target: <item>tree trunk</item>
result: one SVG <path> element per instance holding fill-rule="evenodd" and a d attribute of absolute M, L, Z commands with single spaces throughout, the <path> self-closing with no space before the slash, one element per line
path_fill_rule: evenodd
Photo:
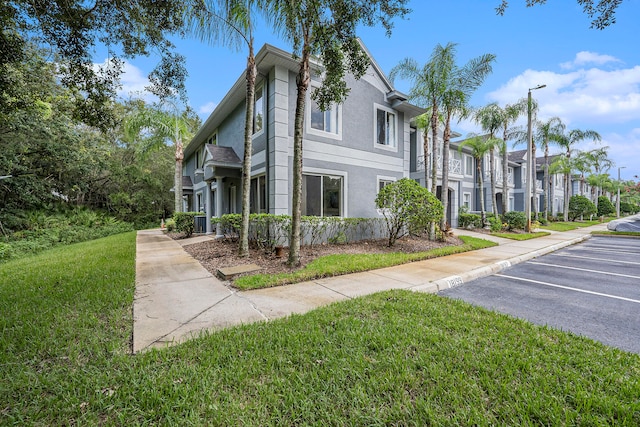
<path fill-rule="evenodd" d="M 495 155 L 495 151 L 492 147 L 489 151 L 490 157 L 490 181 L 492 201 L 492 211 L 494 216 L 498 216 L 497 204 L 496 187 L 496 176 Z"/>
<path fill-rule="evenodd" d="M 568 206 L 571 195 L 570 194 L 570 178 L 571 174 L 569 173 L 565 173 L 565 190 L 564 199 L 565 201 L 563 209 L 564 210 L 563 215 L 563 219 L 565 222 L 568 221 L 568 210 L 569 212 Z"/>
<path fill-rule="evenodd" d="M 257 72 L 252 43 L 249 43 L 249 53 L 247 58 L 246 81 L 246 107 L 244 137 L 244 151 L 242 173 L 242 201 L 241 220 L 240 239 L 238 253 L 239 257 L 247 257 L 249 254 L 249 245 L 248 241 L 249 231 L 250 201 L 251 168 L 252 152 L 252 138 L 254 127 L 253 121 L 255 102 L 255 84 Z"/>
<path fill-rule="evenodd" d="M 430 188 L 430 171 L 428 167 L 429 163 L 429 154 L 430 150 L 428 136 L 428 131 L 423 132 L 423 145 L 424 157 L 423 155 L 424 166 L 425 188 L 428 189 Z"/>
<path fill-rule="evenodd" d="M 296 79 L 297 91 L 296 108 L 294 126 L 293 178 L 292 211 L 291 222 L 290 247 L 287 264 L 292 267 L 300 265 L 300 252 L 301 238 L 300 234 L 301 222 L 302 171 L 303 147 L 302 141 L 303 137 L 304 114 L 306 95 L 310 82 L 310 76 L 309 59 L 310 53 L 307 40 L 305 40 L 301 59 L 299 72 Z"/>
<path fill-rule="evenodd" d="M 443 207 L 443 217 L 440 224 L 441 232 L 447 230 L 447 222 L 448 200 L 449 191 L 448 186 L 449 164 L 450 127 L 450 116 L 448 113 L 445 125 L 443 137 L 442 166 L 442 174 L 441 199 Z"/>
<path fill-rule="evenodd" d="M 484 194 L 482 174 L 483 174 L 482 167 L 482 161 L 481 157 L 476 158 L 477 164 L 477 168 L 480 198 L 481 218 L 481 224 L 483 228 L 486 226 L 486 218 L 485 207 Z"/>
<path fill-rule="evenodd" d="M 502 184 L 503 188 L 502 195 L 503 193 L 502 204 L 502 209 L 503 215 L 507 213 L 508 209 L 509 194 L 508 179 L 508 154 L 507 150 L 506 139 L 504 141 L 504 145 L 502 148 L 502 159 L 503 175 Z M 506 131 L 505 136 L 506 138 Z"/>
<path fill-rule="evenodd" d="M 544 192 L 544 205 L 543 203 L 544 211 L 544 217 L 545 221 L 548 221 L 549 201 L 550 194 L 549 171 L 549 167 L 548 160 L 549 154 L 548 141 L 545 142 L 544 163 L 544 174 L 543 178 Z"/>
<path fill-rule="evenodd" d="M 174 210 L 176 212 L 182 212 L 182 199 L 183 195 L 182 174 L 183 174 L 182 169 L 184 156 L 182 140 L 178 137 L 176 140 L 175 165 L 174 186 L 175 193 Z"/>
<path fill-rule="evenodd" d="M 438 140 L 437 136 L 438 122 L 438 113 L 437 109 L 434 104 L 432 107 L 431 126 L 432 132 L 431 169 L 431 193 L 435 196 L 437 192 L 437 156 Z"/>

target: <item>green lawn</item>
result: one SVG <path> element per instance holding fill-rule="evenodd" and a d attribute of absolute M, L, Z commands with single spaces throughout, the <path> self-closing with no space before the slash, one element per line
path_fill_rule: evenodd
<path fill-rule="evenodd" d="M 234 286 L 242 290 L 258 289 L 311 280 L 320 278 L 359 272 L 398 265 L 427 259 L 480 249 L 498 245 L 493 242 L 468 236 L 459 236 L 465 244 L 457 246 L 449 246 L 416 253 L 405 253 L 399 252 L 379 254 L 339 254 L 324 256 L 313 261 L 301 269 L 291 273 L 271 274 L 258 274 L 237 278 L 234 282 Z"/>
<path fill-rule="evenodd" d="M 57 249 L 0 266 L 1 348 L 0 359 L 0 425 L 510 425 L 640 425 L 640 357 L 589 340 L 494 313 L 436 295 L 394 290 L 340 303 L 284 319 L 222 330 L 168 349 L 131 356 L 127 354 L 131 333 L 135 243 L 134 232 Z"/>
<path fill-rule="evenodd" d="M 522 233 L 510 233 L 496 232 L 492 232 L 491 235 L 504 238 L 521 241 L 546 236 L 551 234 L 548 232 L 544 232 Z"/>
<path fill-rule="evenodd" d="M 579 221 L 571 222 L 573 221 L 565 222 L 561 221 L 555 222 L 550 222 L 546 225 L 543 225 L 538 228 L 553 231 L 557 231 L 561 232 L 574 230 L 578 228 L 587 227 L 602 223 L 598 220 L 593 221 Z"/>

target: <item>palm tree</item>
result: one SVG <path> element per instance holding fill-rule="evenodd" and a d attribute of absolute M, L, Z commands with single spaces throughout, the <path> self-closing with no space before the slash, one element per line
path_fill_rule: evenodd
<path fill-rule="evenodd" d="M 503 126 L 504 120 L 504 110 L 495 103 L 491 103 L 475 111 L 473 115 L 474 119 L 481 127 L 483 131 L 487 133 L 490 139 L 495 139 L 497 131 Z M 491 146 L 489 153 L 491 190 L 492 204 L 493 215 L 498 216 L 496 189 L 496 171 L 494 154 L 495 148 Z M 505 145 L 504 142 L 500 146 Z"/>
<path fill-rule="evenodd" d="M 483 169 L 482 160 L 488 152 L 501 142 L 499 139 L 493 138 L 493 139 L 480 136 L 473 136 L 462 141 L 459 147 L 459 152 L 465 147 L 469 147 L 472 155 L 476 161 L 476 171 L 477 175 L 480 200 L 481 216 L 482 227 L 485 227 L 487 223 L 486 218 L 484 194 L 483 181 Z"/>
<path fill-rule="evenodd" d="M 429 130 L 431 126 L 430 118 L 430 114 L 427 112 L 416 117 L 415 120 L 417 129 L 422 131 L 423 139 L 423 146 L 424 172 L 425 188 L 430 188 L 430 177 L 431 169 L 435 163 L 432 160 L 432 155 L 429 144 Z"/>
<path fill-rule="evenodd" d="M 502 178 L 503 193 L 502 204 L 502 211 L 504 215 L 508 210 L 509 191 L 508 184 L 508 158 L 507 141 L 512 140 L 517 130 L 511 127 L 518 119 L 519 117 L 527 112 L 527 99 L 523 98 L 514 104 L 507 104 L 503 109 L 502 121 L 503 131 L 502 143 L 500 149 L 502 160 L 503 175 Z"/>
<path fill-rule="evenodd" d="M 599 174 L 608 172 L 609 169 L 614 166 L 613 161 L 608 158 L 608 146 L 600 147 L 600 148 L 591 150 L 585 153 L 584 155 L 588 163 L 594 170 L 594 174 L 599 175 Z M 599 191 L 596 195 L 596 199 L 600 195 Z"/>
<path fill-rule="evenodd" d="M 181 212 L 183 195 L 182 184 L 184 149 L 185 141 L 189 142 L 201 124 L 194 112 L 188 108 L 179 114 L 177 108 L 171 101 L 164 101 L 171 102 L 174 109 L 171 113 L 159 108 L 151 108 L 143 104 L 137 111 L 125 119 L 125 133 L 132 139 L 143 131 L 149 131 L 155 138 L 147 139 L 148 145 L 142 147 L 144 151 L 155 149 L 168 140 L 175 146 L 175 158 L 174 191 L 175 195 L 174 208 L 175 212 Z"/>
<path fill-rule="evenodd" d="M 241 222 L 238 255 L 243 258 L 249 255 L 248 236 L 249 232 L 250 195 L 252 146 L 252 137 L 254 129 L 255 86 L 257 75 L 257 71 L 254 53 L 253 23 L 254 7 L 254 0 L 204 0 L 194 12 L 186 15 L 186 21 L 194 34 L 203 40 L 215 44 L 226 44 L 234 47 L 243 44 L 247 47 L 246 86 L 246 105 L 245 112 L 244 145 L 241 192 L 242 196 Z"/>
<path fill-rule="evenodd" d="M 543 181 L 544 203 L 543 207 L 544 211 L 544 217 L 545 221 L 548 220 L 549 200 L 551 187 L 549 173 L 549 150 L 553 135 L 562 132 L 562 123 L 559 117 L 553 117 L 548 120 L 543 122 L 539 121 L 535 123 L 535 129 L 536 138 L 544 149 L 544 176 Z"/>
<path fill-rule="evenodd" d="M 350 90 L 344 81 L 344 74 L 349 73 L 358 80 L 369 68 L 369 59 L 357 38 L 356 29 L 361 24 L 372 26 L 381 23 L 389 35 L 392 27 L 390 20 L 396 16 L 403 16 L 409 11 L 404 6 L 408 0 L 355 0 L 348 2 L 341 2 L 330 0 L 264 0 L 265 7 L 270 7 L 272 22 L 277 31 L 292 43 L 294 55 L 299 59 L 299 68 L 296 78 L 297 93 L 294 126 L 292 211 L 288 265 L 295 266 L 300 264 L 302 179 L 303 139 L 303 128 L 306 97 L 311 81 L 311 56 L 317 56 L 324 70 L 322 85 L 311 94 L 321 110 L 328 110 L 331 105 L 344 102 Z"/>
<path fill-rule="evenodd" d="M 600 135 L 595 131 L 591 130 L 583 130 L 575 129 L 567 131 L 565 125 L 563 124 L 558 128 L 559 132 L 551 136 L 551 137 L 559 146 L 565 150 L 565 155 L 567 162 L 567 167 L 563 168 L 565 184 L 564 199 L 564 220 L 568 222 L 568 202 L 571 196 L 571 155 L 576 144 L 584 140 L 589 139 L 596 141 L 600 141 L 601 139 Z"/>
<path fill-rule="evenodd" d="M 484 54 L 469 61 L 462 67 L 455 66 L 452 70 L 451 77 L 446 88 L 443 99 L 443 106 L 445 121 L 445 127 L 443 136 L 442 177 L 442 185 L 441 200 L 443 205 L 444 213 L 440 229 L 445 230 L 447 221 L 446 214 L 448 206 L 448 199 L 449 191 L 448 187 L 449 169 L 449 151 L 451 132 L 451 121 L 453 117 L 463 118 L 469 116 L 469 108 L 468 103 L 474 91 L 483 83 L 485 79 L 492 71 L 492 64 L 495 60 L 495 55 L 491 54 Z"/>
<path fill-rule="evenodd" d="M 424 66 L 420 67 L 414 58 L 405 58 L 388 73 L 391 81 L 395 80 L 396 76 L 413 81 L 409 93 L 409 99 L 415 104 L 429 109 L 430 115 L 432 137 L 431 192 L 435 195 L 437 190 L 437 163 L 438 141 L 438 125 L 440 120 L 441 108 L 444 94 L 446 87 L 445 83 L 450 79 L 450 75 L 454 66 L 455 44 L 450 42 L 446 46 L 436 45 L 428 61 Z"/>

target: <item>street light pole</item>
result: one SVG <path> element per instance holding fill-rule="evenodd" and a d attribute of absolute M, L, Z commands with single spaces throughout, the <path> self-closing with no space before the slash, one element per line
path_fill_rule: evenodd
<path fill-rule="evenodd" d="M 620 216 L 620 184 L 621 178 L 620 173 L 621 169 L 623 169 L 626 167 L 618 167 L 618 183 L 616 204 L 616 208 L 617 218 L 621 217 Z"/>
<path fill-rule="evenodd" d="M 528 169 L 533 167 L 532 150 L 532 100 L 531 91 L 546 87 L 546 85 L 539 85 L 533 88 L 529 88 L 528 93 L 528 98 L 527 111 L 528 115 L 527 128 L 527 149 L 526 160 Z M 525 195 L 525 214 L 527 219 L 526 232 L 531 232 L 531 214 L 532 182 L 531 182 L 535 172 L 530 169 L 527 177 Z"/>

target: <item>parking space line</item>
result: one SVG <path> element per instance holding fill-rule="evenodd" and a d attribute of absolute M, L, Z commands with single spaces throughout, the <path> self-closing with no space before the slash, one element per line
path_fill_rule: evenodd
<path fill-rule="evenodd" d="M 529 261 L 528 264 L 547 266 L 566 269 L 575 270 L 586 272 L 602 274 L 622 277 L 640 279 L 640 276 L 629 275 L 625 274 L 609 272 L 596 270 L 587 269 L 560 265 L 546 263 L 534 261 Z"/>
<path fill-rule="evenodd" d="M 627 261 L 613 260 L 600 258 L 588 257 L 584 256 L 572 255 L 560 253 L 556 253 L 552 255 L 564 257 L 577 258 L 591 260 L 605 261 L 615 263 L 617 263 L 635 265 L 640 265 L 640 263 L 636 262 Z"/>
<path fill-rule="evenodd" d="M 583 247 L 578 247 L 573 249 L 578 250 L 584 250 L 600 252 L 607 252 L 619 254 L 631 254 L 633 255 L 638 253 L 637 251 L 629 250 L 625 250 L 609 249 L 594 247 L 585 246 Z"/>
<path fill-rule="evenodd" d="M 604 297 L 621 300 L 638 304 L 640 304 L 640 300 L 633 299 L 619 296 L 607 294 L 581 289 L 559 285 L 535 280 L 528 279 L 512 276 L 501 274 L 495 274 L 495 276 L 514 280 L 527 282 L 552 287 L 568 290 Z"/>

